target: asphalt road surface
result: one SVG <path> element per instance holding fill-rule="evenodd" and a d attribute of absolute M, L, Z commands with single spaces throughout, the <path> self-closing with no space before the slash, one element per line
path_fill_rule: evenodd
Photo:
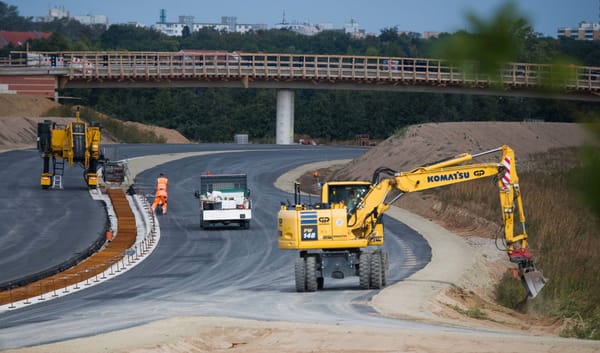
<path fill-rule="evenodd" d="M 66 169 L 63 179 L 64 189 L 42 189 L 39 183 L 43 165 L 42 159 L 36 150 L 25 150 L 0 153 L 0 201 L 3 207 L 0 216 L 0 283 L 7 284 L 15 281 L 26 275 L 37 273 L 58 265 L 76 256 L 87 248 L 103 234 L 106 221 L 106 213 L 102 203 L 91 199 L 83 177 L 83 169 L 77 166 Z"/>
<path fill-rule="evenodd" d="M 165 172 L 169 179 L 169 207 L 167 216 L 161 217 L 161 241 L 151 256 L 131 270 L 111 280 L 61 298 L 0 314 L 0 350 L 35 345 L 98 334 L 175 316 L 221 316 L 262 320 L 281 320 L 312 323 L 368 325 L 374 327 L 418 328 L 424 330 L 465 331 L 457 328 L 447 328 L 382 317 L 365 304 L 378 290 L 359 290 L 357 277 L 340 280 L 325 279 L 325 289 L 314 293 L 295 293 L 293 265 L 297 252 L 276 249 L 276 215 L 281 201 L 293 200 L 293 196 L 274 188 L 273 184 L 278 176 L 300 165 L 319 161 L 354 158 L 365 151 L 359 148 L 314 146 L 236 145 L 121 145 L 112 147 L 105 155 L 114 159 L 164 153 L 201 151 L 231 151 L 176 160 L 140 173 L 135 184 L 146 193 L 152 193 L 158 172 Z M 84 180 L 65 179 L 65 190 L 40 190 L 37 184 L 42 161 L 35 151 L 19 151 L 0 154 L 0 162 L 17 166 L 2 169 L 5 209 L 0 236 L 0 245 L 16 243 L 12 248 L 16 258 L 36 257 L 38 267 L 64 255 L 65 249 L 75 246 L 46 246 L 54 241 L 69 243 L 80 240 L 82 231 L 95 235 L 104 224 L 104 211 L 86 194 Z M 192 195 L 198 187 L 198 176 L 208 170 L 214 173 L 247 173 L 253 201 L 253 220 L 248 231 L 235 226 L 206 230 L 200 230 L 197 200 Z M 431 257 L 431 249 L 423 238 L 399 222 L 385 217 L 386 241 L 384 248 L 390 255 L 389 284 L 402 280 L 425 266 Z M 22 269 L 5 266 L 15 266 L 18 260 L 4 260 L 9 252 L 2 245 L 0 252 L 1 278 L 15 277 Z M 23 211 L 13 210 L 16 198 Z"/>

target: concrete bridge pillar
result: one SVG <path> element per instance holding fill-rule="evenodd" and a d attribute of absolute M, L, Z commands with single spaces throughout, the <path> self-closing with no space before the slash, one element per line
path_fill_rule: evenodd
<path fill-rule="evenodd" d="M 276 144 L 294 144 L 294 92 L 290 90 L 281 90 L 277 92 L 276 129 Z"/>

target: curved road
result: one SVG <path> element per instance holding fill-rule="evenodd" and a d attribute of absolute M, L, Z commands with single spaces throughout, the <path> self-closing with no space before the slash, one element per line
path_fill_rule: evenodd
<path fill-rule="evenodd" d="M 359 148 L 246 145 L 170 145 L 162 146 L 120 145 L 105 153 L 112 159 L 159 153 L 249 149 L 244 152 L 219 153 L 176 160 L 141 173 L 136 177 L 136 185 L 146 193 L 152 193 L 155 177 L 164 170 L 169 178 L 169 213 L 161 219 L 161 241 L 152 255 L 133 269 L 111 280 L 79 292 L 55 300 L 0 314 L 0 349 L 28 346 L 92 335 L 133 326 L 159 319 L 180 316 L 222 316 L 263 320 L 283 320 L 300 322 L 341 323 L 379 327 L 407 327 L 434 330 L 465 331 L 381 317 L 363 303 L 379 291 L 375 290 L 359 290 L 357 277 L 340 280 L 325 279 L 325 290 L 312 293 L 295 293 L 293 276 L 293 262 L 297 252 L 278 250 L 276 243 L 276 215 L 280 202 L 293 197 L 274 188 L 273 184 L 278 176 L 300 165 L 317 161 L 353 158 L 365 151 Z M 234 227 L 202 231 L 199 226 L 198 205 L 193 193 L 198 183 L 198 176 L 207 170 L 216 173 L 248 172 L 253 201 L 253 220 L 249 231 Z M 402 224 L 386 217 L 386 242 L 384 247 L 390 254 L 389 283 L 400 281 L 425 266 L 431 256 L 431 249 L 423 238 Z M 79 202 L 88 203 L 89 196 L 83 193 L 65 195 L 68 190 L 58 191 L 48 190 L 36 197 L 44 197 L 56 208 L 46 217 L 47 205 L 32 199 L 42 228 L 48 228 L 45 236 L 54 237 L 54 228 L 43 226 L 49 223 L 60 223 L 63 241 L 77 239 L 81 227 L 95 229 L 95 216 L 87 225 L 70 217 L 59 222 L 52 213 L 79 207 Z M 36 169 L 42 161 L 33 151 L 19 151 L 0 154 L 0 158 L 12 158 L 24 160 L 19 172 L 36 181 L 23 183 L 21 193 L 38 193 Z M 44 250 L 44 260 L 61 256 L 61 247 Z M 9 171 L 3 171 L 4 177 L 16 183 L 21 179 Z M 37 167 L 24 165 L 32 153 L 37 157 Z M 83 181 L 72 179 L 64 182 L 83 185 Z M 23 249 L 16 255 L 26 257 L 29 250 Z M 92 202 L 90 207 L 81 211 L 92 211 L 97 206 Z M 62 202 L 79 200 L 76 206 Z M 21 227 L 23 222 L 14 222 L 14 227 Z M 12 231 L 14 240 L 19 235 L 17 231 Z M 0 266 L 5 269 L 6 263 L 0 259 Z"/>
<path fill-rule="evenodd" d="M 36 150 L 23 150 L 0 153 L 0 201 L 3 207 L 0 217 L 0 284 L 8 284 L 21 278 L 25 275 L 37 273 L 59 265 L 85 250 L 104 233 L 104 226 L 107 222 L 103 204 L 93 200 L 87 194 L 87 187 L 83 181 L 83 169 L 76 166 L 66 169 L 63 179 L 64 190 L 47 189 L 43 190 L 39 184 L 43 162 Z"/>

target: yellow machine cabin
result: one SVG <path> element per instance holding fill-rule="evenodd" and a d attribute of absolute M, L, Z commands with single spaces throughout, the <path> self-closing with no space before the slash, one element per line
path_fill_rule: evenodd
<path fill-rule="evenodd" d="M 309 207 L 296 204 L 291 210 L 282 210 L 279 215 L 280 232 L 278 244 L 280 249 L 304 249 L 327 248 L 331 249 L 360 248 L 372 245 L 381 245 L 383 241 L 383 230 L 381 226 L 369 237 L 363 237 L 360 231 L 352 231 L 352 225 L 347 224 L 353 220 L 348 219 L 348 211 L 352 209 L 354 205 L 354 201 L 366 194 L 370 190 L 371 182 L 344 182 L 330 182 L 323 185 L 322 190 L 321 202 Z"/>
<path fill-rule="evenodd" d="M 349 276 L 358 276 L 361 289 L 380 288 L 386 285 L 388 254 L 380 249 L 367 251 L 366 247 L 380 247 L 384 241 L 384 232 L 381 220 L 383 215 L 399 197 L 410 192 L 416 192 L 489 177 L 495 178 L 500 198 L 500 207 L 504 228 L 504 239 L 509 260 L 518 265 L 522 281 L 530 296 L 535 297 L 545 284 L 546 279 L 535 269 L 532 256 L 529 252 L 524 213 L 515 161 L 514 151 L 508 145 L 473 155 L 466 153 L 447 159 L 419 167 L 408 172 L 400 172 L 384 167 L 375 170 L 372 181 L 332 181 L 322 185 L 320 202 L 311 205 L 303 204 L 300 199 L 299 184 L 295 189 L 295 204 L 282 206 L 278 214 L 278 248 L 286 250 L 300 250 L 299 256 L 294 263 L 296 290 L 300 292 L 317 290 L 323 288 L 325 278 L 343 278 Z M 499 162 L 467 164 L 474 158 L 496 152 L 503 152 Z M 514 225 L 518 221 L 520 229 L 516 230 Z"/>
<path fill-rule="evenodd" d="M 62 179 L 65 162 L 69 167 L 76 163 L 81 165 L 84 170 L 84 178 L 89 188 L 97 187 L 98 181 L 97 169 L 100 158 L 100 144 L 101 140 L 100 125 L 94 122 L 88 124 L 80 119 L 79 109 L 76 114 L 75 121 L 71 122 L 64 127 L 58 127 L 56 123 L 49 120 L 39 123 L 37 133 L 38 139 L 37 146 L 43 160 L 43 169 L 40 181 L 41 186 L 46 189 L 51 187 L 62 188 Z M 52 160 L 52 167 L 49 165 Z"/>

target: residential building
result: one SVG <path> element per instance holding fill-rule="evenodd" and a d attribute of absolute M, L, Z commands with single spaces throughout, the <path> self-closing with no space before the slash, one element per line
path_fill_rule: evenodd
<path fill-rule="evenodd" d="M 579 22 L 579 27 L 575 28 L 564 27 L 558 28 L 557 33 L 558 38 L 572 38 L 578 40 L 596 41 L 600 40 L 600 23 L 590 23 L 585 21 Z"/>
<path fill-rule="evenodd" d="M 360 24 L 353 19 L 350 19 L 350 22 L 346 23 L 344 27 L 344 29 L 345 33 L 349 34 L 354 38 L 360 39 L 361 38 L 365 38 L 366 34 L 365 30 L 360 28 Z"/>
<path fill-rule="evenodd" d="M 195 32 L 205 28 L 210 28 L 219 31 L 234 32 L 243 33 L 251 31 L 264 30 L 268 29 L 267 24 L 245 24 L 237 22 L 237 17 L 231 16 L 223 16 L 220 23 L 207 23 L 195 22 L 195 16 L 185 15 L 179 16 L 178 22 L 166 22 L 166 13 L 164 9 L 161 9 L 160 21 L 153 25 L 153 28 L 169 36 L 181 36 L 186 26 L 191 32 Z"/>
<path fill-rule="evenodd" d="M 39 16 L 34 19 L 37 22 L 51 22 L 55 20 L 60 20 L 65 18 L 70 19 L 76 20 L 85 25 L 96 25 L 100 24 L 108 28 L 109 24 L 108 16 L 102 15 L 93 15 L 75 16 L 71 16 L 69 11 L 66 10 L 62 7 L 52 7 L 48 12 L 48 16 Z"/>
<path fill-rule="evenodd" d="M 423 32 L 422 38 L 425 39 L 437 38 L 440 36 L 441 32 L 433 31 L 427 31 Z"/>
<path fill-rule="evenodd" d="M 78 21 L 82 24 L 87 25 L 104 25 L 107 29 L 109 25 L 109 21 L 107 16 L 103 15 L 86 15 L 82 16 L 72 16 L 71 18 Z"/>

